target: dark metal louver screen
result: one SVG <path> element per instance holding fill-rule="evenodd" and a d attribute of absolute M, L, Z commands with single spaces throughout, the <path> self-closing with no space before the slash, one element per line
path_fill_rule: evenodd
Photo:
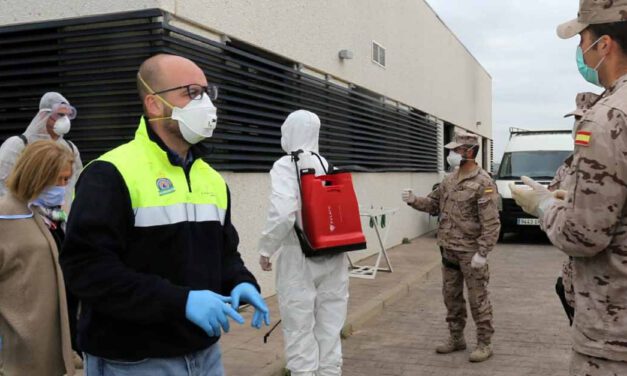
<path fill-rule="evenodd" d="M 496 171 L 493 171 L 492 166 L 492 165 L 494 162 L 494 141 L 492 140 L 490 140 L 490 159 L 489 163 L 490 171 L 496 173 Z"/>
<path fill-rule="evenodd" d="M 37 109 L 39 99 L 45 91 L 58 91 L 65 95 L 79 111 L 69 138 L 77 144 L 86 161 L 132 138 L 142 108 L 136 94 L 135 77 L 138 67 L 145 58 L 160 52 L 177 54 L 192 59 L 204 70 L 209 80 L 220 86 L 220 97 L 217 101 L 219 121 L 214 137 L 207 142 L 211 151 L 205 158 L 217 169 L 240 171 L 267 171 L 280 154 L 280 126 L 289 112 L 302 108 L 318 113 L 322 122 L 320 151 L 338 166 L 345 166 L 358 171 L 437 171 L 436 126 L 416 110 L 407 110 L 392 106 L 358 88 L 349 89 L 299 71 L 294 64 L 237 42 L 225 45 L 177 28 L 168 23 L 169 15 L 160 9 L 14 26 L 0 27 L 0 141 L 24 131 Z"/>

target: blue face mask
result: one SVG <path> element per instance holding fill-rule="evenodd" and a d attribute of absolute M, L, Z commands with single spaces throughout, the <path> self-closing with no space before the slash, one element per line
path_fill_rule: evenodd
<path fill-rule="evenodd" d="M 52 186 L 45 189 L 39 196 L 39 197 L 32 202 L 34 205 L 52 208 L 52 207 L 56 207 L 61 206 L 64 202 L 65 195 L 66 191 L 64 186 Z"/>
<path fill-rule="evenodd" d="M 593 68 L 587 66 L 584 60 L 584 54 L 587 52 L 595 45 L 599 42 L 601 38 L 599 38 L 583 52 L 581 46 L 577 46 L 576 58 L 578 69 L 580 73 L 586 81 L 602 88 L 599 77 L 597 68 L 602 64 L 605 59 L 605 57 L 602 58 L 597 65 Z"/>

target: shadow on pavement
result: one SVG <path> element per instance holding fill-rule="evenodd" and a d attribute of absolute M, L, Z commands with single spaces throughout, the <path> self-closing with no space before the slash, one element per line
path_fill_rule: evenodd
<path fill-rule="evenodd" d="M 519 232 L 506 233 L 502 241 L 498 242 L 501 244 L 533 244 L 548 245 L 552 244 L 544 232 L 538 228 L 530 228 L 528 229 L 524 229 Z"/>

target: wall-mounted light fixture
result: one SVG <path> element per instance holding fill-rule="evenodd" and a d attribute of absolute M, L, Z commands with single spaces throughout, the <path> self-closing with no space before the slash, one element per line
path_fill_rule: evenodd
<path fill-rule="evenodd" d="M 339 58 L 342 60 L 352 59 L 353 57 L 354 56 L 352 51 L 345 49 L 341 50 L 340 50 L 338 54 Z"/>

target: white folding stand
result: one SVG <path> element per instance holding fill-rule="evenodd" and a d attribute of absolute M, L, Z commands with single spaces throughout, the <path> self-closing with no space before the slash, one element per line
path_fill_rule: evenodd
<path fill-rule="evenodd" d="M 379 249 L 375 265 L 370 266 L 366 265 L 357 265 L 353 263 L 348 252 L 347 255 L 350 265 L 349 276 L 357 278 L 370 279 L 374 279 L 378 271 L 389 272 L 393 272 L 392 266 L 389 259 L 385 245 L 390 228 L 391 218 L 399 208 L 364 208 L 360 207 L 360 216 L 364 218 L 368 218 L 367 223 L 373 223 L 379 245 Z M 385 230 L 382 229 L 380 219 L 384 216 L 386 216 Z M 381 267 L 380 264 L 383 255 L 385 259 L 388 267 Z M 383 231 L 383 239 L 381 234 Z"/>

